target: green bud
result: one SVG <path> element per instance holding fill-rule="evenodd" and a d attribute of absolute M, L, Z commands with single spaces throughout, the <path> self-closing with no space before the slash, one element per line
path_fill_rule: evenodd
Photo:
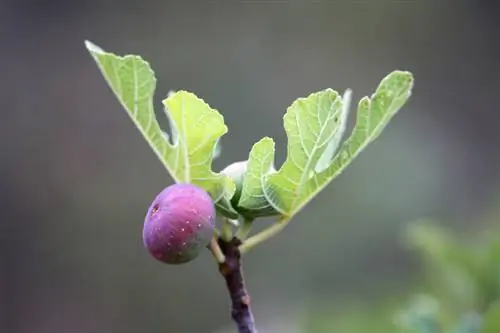
<path fill-rule="evenodd" d="M 231 178 L 235 182 L 236 188 L 235 192 L 231 200 L 231 204 L 236 207 L 241 196 L 243 181 L 247 168 L 248 161 L 240 161 L 231 164 L 222 170 L 221 173 Z"/>

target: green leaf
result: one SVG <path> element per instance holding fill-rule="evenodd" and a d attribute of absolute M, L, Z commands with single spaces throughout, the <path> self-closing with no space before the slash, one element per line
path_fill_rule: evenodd
<path fill-rule="evenodd" d="M 218 140 L 215 145 L 213 153 L 213 158 L 214 160 L 218 158 L 218 156 L 219 158 L 222 150 L 222 149 L 220 141 Z"/>
<path fill-rule="evenodd" d="M 270 137 L 265 137 L 252 146 L 248 159 L 247 168 L 243 180 L 241 195 L 237 207 L 238 211 L 243 215 L 252 218 L 267 216 L 278 215 L 279 213 L 269 202 L 264 191 L 266 184 L 268 174 L 275 171 L 273 164 L 274 162 L 275 143 Z"/>
<path fill-rule="evenodd" d="M 321 172 L 327 168 L 330 164 L 334 156 L 337 151 L 347 127 L 347 124 L 349 112 L 352 90 L 347 90 L 344 94 L 342 104 L 342 110 L 340 115 L 339 128 L 335 132 L 327 146 L 324 152 L 316 164 L 314 172 L 318 173 Z"/>
<path fill-rule="evenodd" d="M 299 98 L 288 108 L 284 118 L 284 126 L 288 138 L 287 157 L 284 163 L 278 171 L 268 176 L 267 182 L 268 186 L 264 187 L 264 191 L 271 204 L 284 215 L 292 216 L 298 210 L 313 187 L 315 169 L 330 142 L 340 128 L 339 124 L 341 119 L 342 101 L 340 95 L 331 88 L 312 94 L 305 98 Z"/>
<path fill-rule="evenodd" d="M 299 98 L 289 107 L 284 118 L 284 124 L 288 139 L 287 152 L 287 159 L 278 171 L 267 176 L 266 186 L 263 187 L 264 193 L 270 204 L 283 215 L 292 216 L 299 211 L 330 182 L 340 174 L 368 144 L 377 138 L 391 119 L 406 102 L 410 96 L 413 85 L 413 77 L 411 73 L 404 71 L 394 71 L 384 78 L 371 98 L 365 96 L 358 104 L 356 124 L 352 134 L 342 145 L 339 152 L 329 164 L 325 162 L 324 154 L 326 154 L 328 145 L 332 145 L 343 132 L 343 121 L 347 116 L 348 108 L 343 107 L 343 102 L 338 93 L 330 89 L 314 93 L 305 98 Z"/>
<path fill-rule="evenodd" d="M 96 62 L 106 81 L 132 120 L 152 149 L 177 183 L 192 183 L 205 189 L 217 203 L 218 208 L 226 215 L 234 218 L 237 214 L 229 203 L 229 198 L 234 194 L 234 184 L 230 178 L 212 171 L 211 166 L 219 139 L 228 131 L 221 114 L 195 95 L 186 91 L 171 92 L 163 102 L 172 133 L 172 143 L 169 142 L 168 134 L 161 129 L 154 113 L 153 98 L 156 87 L 156 79 L 153 71 L 148 63 L 139 56 L 135 55 L 118 56 L 112 53 L 107 52 L 86 40 L 86 47 Z"/>
<path fill-rule="evenodd" d="M 359 154 L 370 143 L 377 139 L 390 121 L 407 101 L 411 95 L 414 82 L 413 76 L 410 72 L 404 71 L 393 71 L 382 80 L 371 98 L 365 97 L 359 102 L 357 112 L 355 127 L 351 135 L 342 146 L 338 154 L 328 169 L 317 176 L 328 181 L 339 175 Z"/>
<path fill-rule="evenodd" d="M 229 201 L 235 190 L 234 182 L 227 176 L 212 171 L 211 167 L 219 138 L 228 131 L 222 115 L 202 100 L 191 93 L 180 91 L 163 101 L 172 130 L 175 135 L 169 149 L 170 153 L 164 156 L 166 164 L 171 174 L 177 181 L 195 184 L 207 190 L 218 203 L 223 212 L 230 213 L 232 209 Z"/>

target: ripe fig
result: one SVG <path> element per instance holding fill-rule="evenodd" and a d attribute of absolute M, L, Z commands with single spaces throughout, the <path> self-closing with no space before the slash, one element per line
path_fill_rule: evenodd
<path fill-rule="evenodd" d="M 179 264 L 186 263 L 196 258 L 199 254 L 209 243 L 213 236 L 215 225 L 215 209 L 213 200 L 205 190 L 193 184 L 175 184 L 167 187 L 155 198 L 148 211 L 144 222 L 143 233 L 143 242 L 150 254 L 158 260 L 168 264 Z"/>

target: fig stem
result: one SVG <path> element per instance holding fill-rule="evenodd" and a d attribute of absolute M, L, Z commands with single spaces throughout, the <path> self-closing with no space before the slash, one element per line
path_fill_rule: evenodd
<path fill-rule="evenodd" d="M 289 222 L 291 218 L 284 216 L 275 223 L 271 225 L 265 229 L 254 235 L 245 240 L 243 244 L 239 246 L 239 250 L 242 255 L 248 252 L 257 245 L 263 242 L 276 235 L 283 230 Z"/>
<path fill-rule="evenodd" d="M 217 241 L 217 238 L 213 237 L 208 246 L 209 249 L 213 255 L 217 262 L 217 263 L 221 264 L 225 262 L 225 256 L 222 251 Z"/>
<path fill-rule="evenodd" d="M 250 297 L 245 285 L 244 276 L 241 261 L 241 254 L 238 247 L 241 245 L 241 240 L 235 237 L 228 241 L 220 237 L 218 239 L 218 244 L 226 259 L 224 262 L 219 264 L 219 270 L 225 281 L 231 301 L 231 316 L 237 327 L 238 333 L 258 333 L 255 323 L 250 304 Z"/>
<path fill-rule="evenodd" d="M 236 233 L 236 237 L 241 240 L 244 241 L 250 232 L 251 231 L 252 225 L 254 220 L 250 218 L 244 218 L 244 219 L 240 227 Z"/>

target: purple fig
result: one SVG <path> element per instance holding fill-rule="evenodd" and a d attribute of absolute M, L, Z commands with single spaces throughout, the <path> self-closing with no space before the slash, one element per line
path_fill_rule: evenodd
<path fill-rule="evenodd" d="M 202 250 L 208 245 L 214 234 L 215 222 L 215 208 L 213 200 L 207 192 L 199 187 L 191 184 L 175 184 L 167 187 L 155 198 L 148 211 L 144 222 L 143 233 L 143 242 L 150 254 L 158 260 L 168 264 L 180 264 L 188 262 L 196 258 Z"/>

